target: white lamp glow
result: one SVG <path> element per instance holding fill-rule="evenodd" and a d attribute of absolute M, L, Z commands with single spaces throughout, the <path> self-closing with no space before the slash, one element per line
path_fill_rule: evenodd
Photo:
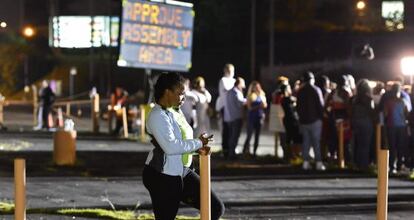
<path fill-rule="evenodd" d="M 409 56 L 401 59 L 401 70 L 404 75 L 406 75 L 410 76 L 410 84 L 414 83 L 413 82 L 414 68 L 414 56 Z"/>
<path fill-rule="evenodd" d="M 356 5 L 356 7 L 358 10 L 362 10 L 365 9 L 366 5 L 366 3 L 365 2 L 361 0 L 362 1 L 358 1 Z"/>
<path fill-rule="evenodd" d="M 409 56 L 411 57 L 405 57 L 401 59 L 401 70 L 404 75 L 414 75 L 414 56 Z"/>

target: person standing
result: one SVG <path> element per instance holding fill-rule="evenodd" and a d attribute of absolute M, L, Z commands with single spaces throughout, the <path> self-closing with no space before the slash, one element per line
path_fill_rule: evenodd
<path fill-rule="evenodd" d="M 289 84 L 280 86 L 281 93 L 283 94 L 283 98 L 281 104 L 283 108 L 284 113 L 283 123 L 285 127 L 286 132 L 286 141 L 283 143 L 287 145 L 282 148 L 287 150 L 287 156 L 284 158 L 290 159 L 289 162 L 293 164 L 301 164 L 300 155 L 300 145 L 302 141 L 302 138 L 299 131 L 299 117 L 296 108 L 296 97 L 293 96 L 291 88 Z"/>
<path fill-rule="evenodd" d="M 226 102 L 224 110 L 224 121 L 229 124 L 228 139 L 228 154 L 224 156 L 227 158 L 234 159 L 236 155 L 235 150 L 237 146 L 241 131 L 243 118 L 243 108 L 247 100 L 244 98 L 243 91 L 245 88 L 245 82 L 243 78 L 237 76 L 233 89 L 228 92 L 226 98 Z"/>
<path fill-rule="evenodd" d="M 277 155 L 279 144 L 280 144 L 283 150 L 283 157 L 286 162 L 289 154 L 290 154 L 289 149 L 286 149 L 286 131 L 283 123 L 284 113 L 283 108 L 281 104 L 282 98 L 283 100 L 283 95 L 280 90 L 281 86 L 289 84 L 289 79 L 283 76 L 279 76 L 277 80 L 276 88 L 272 94 L 271 103 L 269 113 L 269 131 L 273 132 L 274 134 L 275 151 L 275 155 Z"/>
<path fill-rule="evenodd" d="M 352 96 L 351 89 L 348 79 L 346 75 L 342 75 L 338 81 L 338 87 L 335 89 L 327 96 L 325 110 L 328 116 L 328 129 L 329 159 L 334 160 L 338 158 L 338 135 L 337 126 L 339 122 L 343 122 L 344 132 L 344 151 L 347 162 L 350 162 L 351 155 L 350 148 L 350 141 L 351 137 L 350 133 L 349 119 L 350 101 Z"/>
<path fill-rule="evenodd" d="M 121 87 L 117 85 L 114 92 L 111 96 L 111 106 L 113 111 L 115 111 L 116 117 L 116 124 L 115 128 L 113 132 L 114 135 L 118 135 L 123 124 L 122 113 L 122 109 L 123 107 L 127 107 L 128 92 Z M 128 112 L 128 108 L 127 110 L 126 112 Z"/>
<path fill-rule="evenodd" d="M 195 136 L 208 132 L 210 129 L 210 119 L 208 113 L 209 107 L 209 103 L 210 103 L 212 98 L 210 93 L 209 92 L 205 87 L 205 82 L 204 78 L 199 76 L 195 80 L 193 93 L 196 97 L 195 101 L 196 121 L 194 128 L 195 128 Z"/>
<path fill-rule="evenodd" d="M 384 109 L 385 122 L 387 131 L 388 143 L 390 147 L 389 166 L 390 172 L 394 174 L 403 167 L 404 163 L 403 159 L 406 155 L 407 133 L 407 126 L 406 122 L 409 111 L 408 110 L 402 94 L 401 84 L 399 82 L 395 82 L 392 87 L 384 104 Z"/>
<path fill-rule="evenodd" d="M 357 91 L 356 95 L 352 98 L 351 103 L 351 120 L 352 130 L 354 138 L 355 144 L 354 153 L 355 163 L 359 169 L 367 170 L 369 165 L 370 159 L 370 153 L 373 137 L 374 132 L 375 110 L 374 111 L 375 106 L 374 101 L 372 97 L 372 91 L 368 83 L 368 79 L 361 79 L 357 85 Z"/>
<path fill-rule="evenodd" d="M 226 97 L 227 92 L 231 90 L 234 86 L 236 80 L 234 78 L 235 68 L 233 64 L 232 64 L 227 63 L 224 67 L 224 74 L 219 83 L 219 96 L 216 101 L 216 111 L 219 112 L 218 116 L 219 116 L 222 124 L 221 128 L 222 136 L 222 147 L 223 155 L 224 157 L 228 157 L 229 153 L 229 129 L 230 131 L 229 124 L 224 119 L 224 108 L 225 108 L 227 104 Z"/>
<path fill-rule="evenodd" d="M 39 104 L 38 119 L 39 123 L 37 127 L 33 128 L 36 130 L 39 130 L 43 128 L 49 129 L 51 125 L 50 126 L 49 120 L 49 116 L 51 112 L 53 103 L 54 103 L 55 99 L 55 95 L 50 86 L 47 80 L 43 80 L 42 83 L 42 87 L 40 91 L 39 92 L 39 98 L 40 102 Z"/>
<path fill-rule="evenodd" d="M 243 154 L 250 154 L 250 140 L 254 131 L 255 133 L 253 155 L 255 158 L 257 150 L 259 143 L 259 139 L 261 131 L 261 128 L 263 124 L 265 116 L 265 112 L 264 111 L 267 107 L 266 95 L 262 89 L 260 83 L 257 81 L 253 81 L 249 86 L 248 90 L 247 99 L 246 103 L 248 111 L 247 130 L 247 134 L 243 149 Z"/>
<path fill-rule="evenodd" d="M 147 132 L 152 139 L 151 142 L 154 147 L 149 153 L 143 170 L 142 179 L 145 187 L 149 191 L 153 207 L 154 214 L 156 220 L 175 219 L 181 201 L 195 208 L 200 209 L 200 184 L 199 177 L 195 172 L 183 164 L 183 154 L 198 152 L 201 154 L 206 154 L 211 150 L 207 146 L 212 140 L 212 136 L 201 135 L 195 139 L 191 139 L 191 132 L 190 126 L 183 127 L 184 118 L 179 122 L 169 108 L 177 108 L 184 102 L 184 89 L 183 80 L 181 76 L 175 73 L 167 73 L 161 75 L 156 82 L 154 95 L 155 101 L 155 105 L 149 114 L 146 126 Z M 212 219 L 218 219 L 224 214 L 224 205 L 213 191 L 211 197 L 211 215 Z"/>
<path fill-rule="evenodd" d="M 322 127 L 323 111 L 324 102 L 321 91 L 319 88 L 314 85 L 315 81 L 314 76 L 312 72 L 306 72 L 303 77 L 304 81 L 303 87 L 298 91 L 297 98 L 297 108 L 299 116 L 300 126 L 303 138 L 303 150 L 302 154 L 304 161 L 302 166 L 305 171 L 311 169 L 309 151 L 311 146 L 313 146 L 315 155 L 316 165 L 316 170 L 324 170 L 326 169 L 322 161 L 321 154 L 320 145 L 321 131 Z"/>

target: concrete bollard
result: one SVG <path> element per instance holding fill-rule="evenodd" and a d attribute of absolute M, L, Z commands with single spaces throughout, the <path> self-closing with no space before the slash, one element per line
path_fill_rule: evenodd
<path fill-rule="evenodd" d="M 127 113 L 126 108 L 124 107 L 122 107 L 122 114 L 123 126 L 124 138 L 128 138 L 128 133 L 129 135 L 128 128 Z"/>
<path fill-rule="evenodd" d="M 210 220 L 211 218 L 211 186 L 210 181 L 211 183 L 210 172 L 210 152 L 209 152 L 205 155 L 200 154 L 200 219 L 203 220 Z"/>
<path fill-rule="evenodd" d="M 39 125 L 38 124 L 38 113 L 39 109 L 38 98 L 38 94 L 37 87 L 34 85 L 32 85 L 33 102 L 33 126 Z"/>
<path fill-rule="evenodd" d="M 63 126 L 63 114 L 62 109 L 60 106 L 57 110 L 57 119 L 56 121 L 57 127 L 62 128 Z"/>
<path fill-rule="evenodd" d="M 15 192 L 15 210 L 14 212 L 15 216 L 15 220 L 25 220 L 26 218 L 26 184 L 25 163 L 25 159 L 15 159 L 14 162 L 14 170 Z"/>
<path fill-rule="evenodd" d="M 337 122 L 338 132 L 338 162 L 339 168 L 343 169 L 345 168 L 344 153 L 344 127 L 343 125 L 344 123 L 342 119 L 341 121 Z"/>
<path fill-rule="evenodd" d="M 54 144 L 53 159 L 55 164 L 58 165 L 74 165 L 76 161 L 76 135 L 77 135 L 76 131 L 69 131 L 59 130 L 54 133 Z"/>
<path fill-rule="evenodd" d="M 96 94 L 92 96 L 92 105 L 91 109 L 92 109 L 91 115 L 92 119 L 92 129 L 94 133 L 98 133 L 99 131 L 99 115 L 100 109 L 99 105 L 100 103 L 100 99 L 99 94 Z"/>
<path fill-rule="evenodd" d="M 71 113 L 71 104 L 72 103 L 68 102 L 66 104 L 66 116 L 69 117 L 70 117 Z"/>
<path fill-rule="evenodd" d="M 378 165 L 377 186 L 377 220 L 387 220 L 388 204 L 388 181 L 389 159 L 389 150 L 385 149 L 381 149 L 381 142 L 382 138 L 381 125 L 377 123 L 376 128 L 376 138 L 377 160 Z"/>

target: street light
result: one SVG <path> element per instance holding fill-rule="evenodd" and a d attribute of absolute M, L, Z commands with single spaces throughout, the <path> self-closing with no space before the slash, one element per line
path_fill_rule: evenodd
<path fill-rule="evenodd" d="M 29 77 L 29 59 L 28 54 L 25 54 L 24 57 L 24 79 L 25 91 L 28 91 Z M 35 30 L 33 27 L 29 26 L 25 26 L 22 31 L 23 36 L 26 38 L 32 38 L 35 34 Z"/>
<path fill-rule="evenodd" d="M 30 27 L 31 26 L 27 26 L 23 28 L 23 35 L 28 38 L 30 38 L 34 36 L 35 35 L 35 31 L 34 28 Z"/>
<path fill-rule="evenodd" d="M 7 23 L 3 21 L 1 22 L 0 23 L 0 27 L 2 28 L 6 28 L 7 27 Z"/>
<path fill-rule="evenodd" d="M 366 6 L 366 3 L 365 2 L 361 0 L 362 1 L 358 1 L 356 5 L 356 8 L 359 10 L 364 10 Z"/>
<path fill-rule="evenodd" d="M 401 60 L 401 70 L 404 75 L 410 76 L 410 85 L 414 84 L 413 83 L 414 67 L 414 56 L 406 56 L 408 57 L 403 57 Z"/>

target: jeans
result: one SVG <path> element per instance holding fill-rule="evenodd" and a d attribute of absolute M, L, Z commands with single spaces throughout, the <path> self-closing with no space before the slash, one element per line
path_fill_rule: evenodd
<path fill-rule="evenodd" d="M 316 161 L 321 161 L 321 155 L 320 144 L 322 125 L 322 120 L 318 120 L 310 124 L 301 124 L 300 126 L 303 138 L 303 150 L 302 154 L 303 158 L 306 162 L 310 160 L 309 152 L 311 145 L 314 149 L 315 157 Z"/>

